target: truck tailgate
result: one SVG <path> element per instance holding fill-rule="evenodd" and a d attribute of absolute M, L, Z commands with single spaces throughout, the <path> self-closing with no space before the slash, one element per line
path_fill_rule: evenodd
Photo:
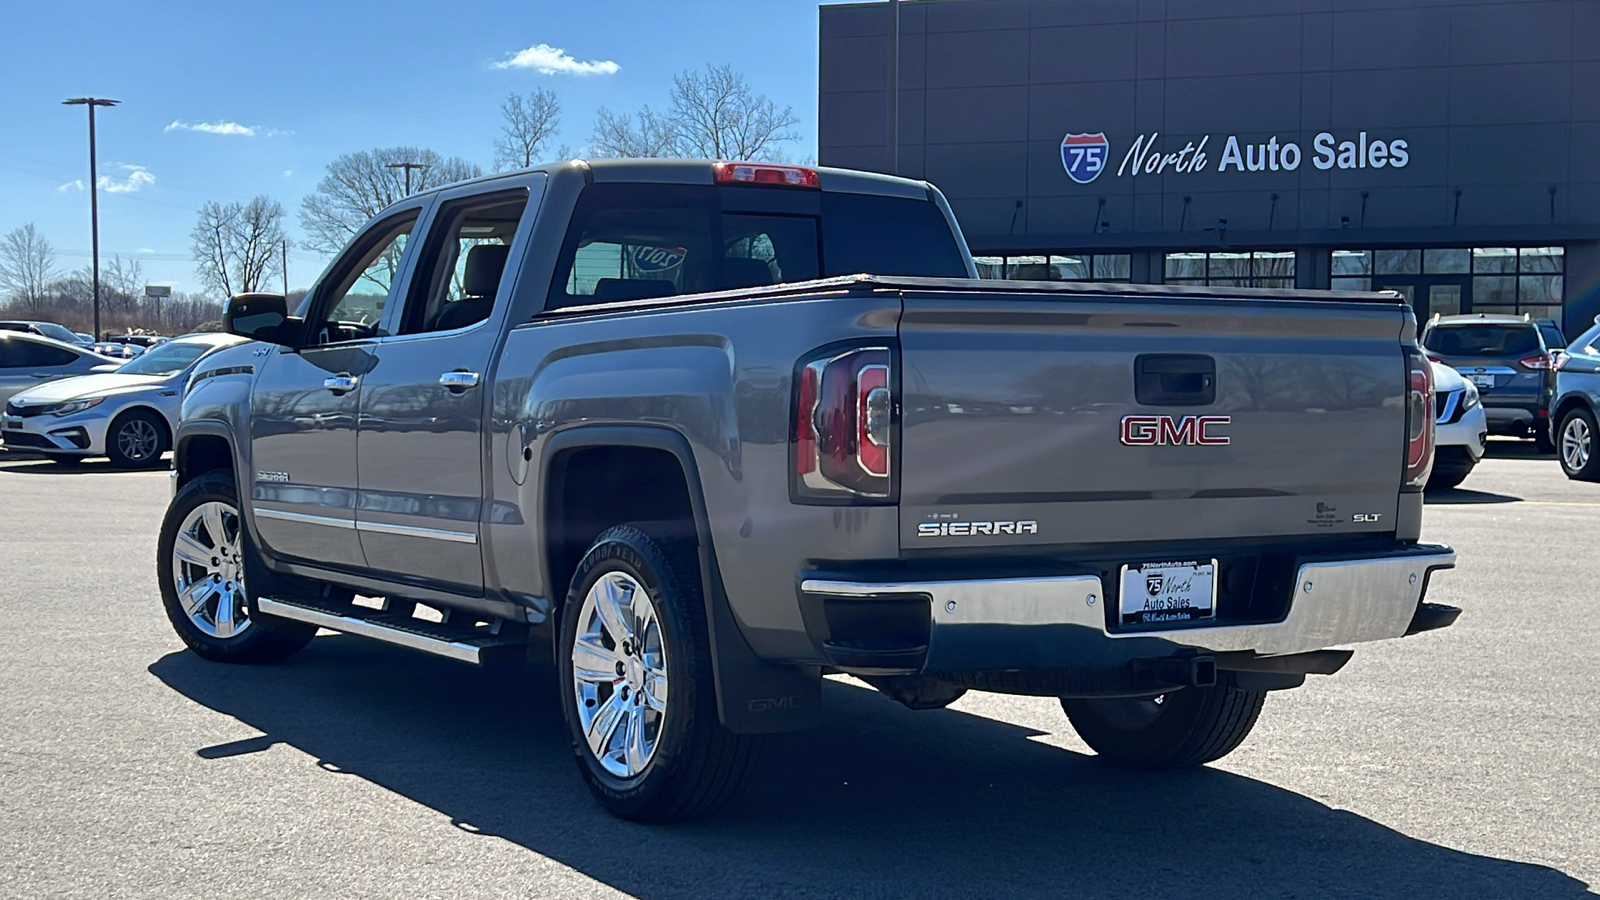
<path fill-rule="evenodd" d="M 1405 311 L 1399 303 L 1035 293 L 996 291 L 907 292 L 899 333 L 902 357 L 901 536 L 904 549 L 1047 546 L 1196 541 L 1394 531 L 1405 450 Z"/>

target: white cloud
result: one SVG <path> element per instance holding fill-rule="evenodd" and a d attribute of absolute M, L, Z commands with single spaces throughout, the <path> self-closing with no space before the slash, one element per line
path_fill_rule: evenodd
<path fill-rule="evenodd" d="M 84 190 L 85 185 L 82 179 L 75 179 L 60 185 L 56 189 L 57 192 L 66 192 L 70 190 L 76 190 L 80 192 Z"/>
<path fill-rule="evenodd" d="M 495 68 L 532 68 L 544 74 L 587 75 L 609 75 L 617 73 L 621 67 L 615 62 L 610 60 L 579 61 L 562 49 L 541 43 L 522 50 L 499 62 L 494 63 Z"/>
<path fill-rule="evenodd" d="M 153 253 L 157 252 L 154 248 L 142 247 L 135 251 L 137 253 L 146 254 Z"/>
<path fill-rule="evenodd" d="M 291 178 L 294 173 L 294 169 L 287 169 L 282 172 L 284 178 Z"/>
<path fill-rule="evenodd" d="M 142 187 L 154 183 L 156 178 L 145 166 L 122 164 L 117 167 L 128 173 L 126 177 L 119 181 L 112 176 L 101 175 L 97 183 L 99 189 L 111 193 L 131 193 L 139 191 Z"/>
<path fill-rule="evenodd" d="M 193 131 L 219 135 L 254 137 L 261 133 L 260 126 L 248 126 L 229 121 L 189 123 L 179 120 L 175 120 L 165 128 L 163 132 L 170 132 L 176 130 Z"/>

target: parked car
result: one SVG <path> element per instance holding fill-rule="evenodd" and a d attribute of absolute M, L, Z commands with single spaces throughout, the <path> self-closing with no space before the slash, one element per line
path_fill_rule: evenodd
<path fill-rule="evenodd" d="M 176 439 L 174 495 L 161 527 L 157 560 L 162 603 L 179 637 L 204 659 L 244 663 L 286 658 L 324 626 L 466 661 L 553 653 L 575 762 L 595 797 L 616 816 L 661 821 L 706 814 L 746 780 L 760 734 L 809 726 L 820 720 L 823 670 L 851 672 L 913 709 L 944 707 L 970 689 L 1059 697 L 1068 720 L 1103 759 L 1140 768 L 1196 767 L 1232 752 L 1252 729 L 1267 694 L 1340 669 L 1356 644 L 1446 627 L 1460 610 L 1423 601 L 1435 572 L 1455 564 L 1450 548 L 1420 542 L 1423 487 L 1434 459 L 1433 381 L 1409 306 L 1395 294 L 980 280 L 943 196 L 927 183 L 866 173 L 767 164 L 619 160 L 555 165 L 425 191 L 385 209 L 338 255 L 295 317 L 280 294 L 239 294 L 225 307 L 225 327 L 256 342 L 218 350 L 191 375 Z M 384 597 L 381 611 L 351 600 Z"/>
<path fill-rule="evenodd" d="M 1427 484 L 1428 489 L 1454 488 L 1471 473 L 1486 451 L 1487 421 L 1478 389 L 1455 370 L 1441 363 L 1432 363 L 1434 382 L 1434 405 L 1436 428 L 1436 444 L 1434 465 Z"/>
<path fill-rule="evenodd" d="M 84 340 L 84 336 L 56 323 L 33 320 L 9 320 L 0 322 L 0 330 L 31 333 L 87 349 L 93 347 L 93 340 Z"/>
<path fill-rule="evenodd" d="M 5 330 L 0 332 L 0 403 L 21 391 L 51 380 L 90 373 L 102 366 L 115 367 L 117 361 L 91 352 L 84 348 L 27 332 Z"/>
<path fill-rule="evenodd" d="M 114 372 L 66 378 L 21 391 L 6 402 L 0 425 L 0 438 L 7 448 L 40 451 L 59 458 L 106 456 L 118 467 L 137 468 L 157 465 L 168 448 L 177 422 L 183 385 L 199 361 L 211 352 L 243 341 L 230 334 L 191 335 L 165 344 L 120 366 Z"/>
<path fill-rule="evenodd" d="M 1555 450 L 1549 432 L 1550 404 L 1555 388 L 1554 359 L 1538 324 L 1527 316 L 1473 314 L 1432 318 L 1423 334 L 1422 343 L 1430 358 L 1456 369 L 1479 389 L 1491 434 L 1532 438 L 1542 453 Z"/>
<path fill-rule="evenodd" d="M 1600 426 L 1596 425 L 1600 417 L 1600 316 L 1595 325 L 1570 343 L 1557 357 L 1555 400 L 1552 415 L 1553 438 L 1562 467 L 1570 479 L 1600 481 Z"/>

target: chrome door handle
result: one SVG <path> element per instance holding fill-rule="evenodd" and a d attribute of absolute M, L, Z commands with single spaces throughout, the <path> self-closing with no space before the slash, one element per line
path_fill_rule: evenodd
<path fill-rule="evenodd" d="M 439 378 L 439 384 L 456 393 L 478 386 L 481 377 L 479 373 L 467 371 L 458 370 L 441 374 Z"/>
<path fill-rule="evenodd" d="M 324 379 L 324 387 L 336 395 L 340 395 L 355 390 L 358 384 L 358 378 L 348 374 L 341 374 Z"/>

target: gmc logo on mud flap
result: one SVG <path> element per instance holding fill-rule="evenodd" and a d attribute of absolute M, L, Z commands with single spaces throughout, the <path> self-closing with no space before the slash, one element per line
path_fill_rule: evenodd
<path fill-rule="evenodd" d="M 1121 420 L 1121 443 L 1131 446 L 1173 445 L 1202 446 L 1216 446 L 1230 444 L 1230 438 L 1226 435 L 1217 434 L 1215 429 L 1230 424 L 1231 416 L 1187 416 L 1176 418 L 1171 416 L 1129 415 Z"/>
<path fill-rule="evenodd" d="M 796 704 L 796 698 L 792 696 L 769 698 L 758 698 L 748 701 L 748 710 L 756 713 L 795 708 Z"/>

